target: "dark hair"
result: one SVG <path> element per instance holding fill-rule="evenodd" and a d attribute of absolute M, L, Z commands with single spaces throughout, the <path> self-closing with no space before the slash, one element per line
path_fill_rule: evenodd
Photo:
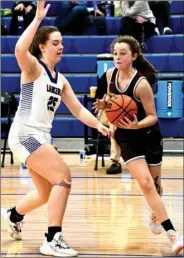
<path fill-rule="evenodd" d="M 133 63 L 133 66 L 140 72 L 142 72 L 147 79 L 150 84 L 152 84 L 156 82 L 157 80 L 157 72 L 151 63 L 145 58 L 141 52 L 140 44 L 139 43 L 134 37 L 130 36 L 121 36 L 119 37 L 113 41 L 110 47 L 111 49 L 111 51 L 112 55 L 114 51 L 114 47 L 116 43 L 124 43 L 128 44 L 131 50 L 132 54 L 137 54 L 137 58 L 136 59 Z"/>
<path fill-rule="evenodd" d="M 49 37 L 49 35 L 53 32 L 57 32 L 57 31 L 59 32 L 58 28 L 53 26 L 44 26 L 40 28 L 39 28 L 35 35 L 32 43 L 29 50 L 31 54 L 37 58 L 37 59 L 41 58 L 42 53 L 41 52 L 39 46 L 39 44 L 44 44 L 48 41 Z"/>

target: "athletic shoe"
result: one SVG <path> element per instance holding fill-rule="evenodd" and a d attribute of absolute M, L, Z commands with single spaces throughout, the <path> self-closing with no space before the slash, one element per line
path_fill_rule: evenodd
<path fill-rule="evenodd" d="M 58 257 L 70 257 L 77 256 L 78 252 L 69 247 L 69 246 L 65 241 L 62 236 L 61 232 L 57 232 L 54 236 L 53 240 L 50 242 L 47 241 L 47 234 L 45 234 L 45 239 L 43 244 L 40 248 L 40 252 L 45 255 L 50 255 Z"/>
<path fill-rule="evenodd" d="M 173 230 L 169 230 L 168 232 L 167 230 L 167 235 L 171 242 L 172 246 L 173 253 L 176 255 L 182 250 L 183 250 L 184 246 L 183 237 L 177 232 Z"/>
<path fill-rule="evenodd" d="M 23 221 L 17 222 L 16 223 L 12 222 L 11 222 L 10 218 L 11 212 L 9 209 L 6 209 L 2 208 L 1 211 L 1 220 L 2 226 L 7 228 L 8 230 L 8 232 L 11 237 L 16 240 L 22 240 L 22 233 Z"/>

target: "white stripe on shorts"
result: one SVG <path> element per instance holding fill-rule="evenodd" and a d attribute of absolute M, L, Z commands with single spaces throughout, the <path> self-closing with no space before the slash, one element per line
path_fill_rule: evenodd
<path fill-rule="evenodd" d="M 149 166 L 158 166 L 162 164 L 162 160 L 160 163 L 154 164 L 150 164 L 148 163 Z"/>
<path fill-rule="evenodd" d="M 139 156 L 137 156 L 126 161 L 125 164 L 126 164 L 137 159 L 139 159 L 144 158 L 145 160 L 145 156 L 143 155 Z"/>

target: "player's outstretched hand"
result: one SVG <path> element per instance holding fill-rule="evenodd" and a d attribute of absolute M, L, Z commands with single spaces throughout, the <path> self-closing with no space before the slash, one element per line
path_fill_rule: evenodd
<path fill-rule="evenodd" d="M 106 100 L 105 102 L 106 96 L 106 94 L 105 94 L 102 99 L 98 99 L 98 97 L 96 100 L 93 104 L 92 110 L 93 109 L 95 109 L 94 113 L 96 113 L 100 110 L 105 109 L 106 105 Z"/>
<path fill-rule="evenodd" d="M 34 16 L 39 20 L 43 20 L 45 18 L 50 7 L 50 4 L 47 4 L 46 8 L 45 6 L 46 0 L 38 0 L 37 3 L 36 15 Z"/>
<path fill-rule="evenodd" d="M 100 123 L 99 124 L 97 128 L 98 131 L 105 136 L 106 136 L 110 137 L 108 138 L 113 137 L 113 131 L 110 129 L 106 127 Z"/>

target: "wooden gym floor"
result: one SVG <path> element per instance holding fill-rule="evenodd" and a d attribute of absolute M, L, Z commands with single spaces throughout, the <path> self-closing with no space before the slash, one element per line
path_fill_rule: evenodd
<path fill-rule="evenodd" d="M 72 188 L 63 225 L 64 237 L 71 246 L 79 252 L 79 257 L 119 257 L 162 256 L 172 256 L 172 252 L 170 244 L 164 232 L 160 235 L 154 235 L 148 228 L 149 214 L 146 203 L 138 184 L 130 175 L 124 165 L 123 168 L 123 173 L 116 175 L 106 175 L 104 168 L 101 168 L 101 161 L 99 161 L 99 171 L 93 171 L 94 159 L 87 159 L 85 164 L 80 165 L 78 154 L 64 154 L 62 156 L 71 169 L 72 178 L 73 178 Z M 25 222 L 23 230 L 24 237 L 24 241 L 13 241 L 9 236 L 6 230 L 2 229 L 1 236 L 1 257 L 43 257 L 39 252 L 39 248 L 43 240 L 44 234 L 47 229 L 47 205 L 25 216 Z M 176 229 L 183 233 L 183 157 L 164 156 L 162 178 L 162 183 L 164 190 L 163 199 L 170 217 L 174 224 Z M 15 164 L 11 166 L 7 155 L 6 167 L 2 169 L 1 176 L 1 207 L 11 207 L 29 191 L 35 188 L 26 169 L 21 169 L 17 160 L 15 160 Z M 106 160 L 106 168 L 110 165 L 110 161 Z M 183 256 L 182 252 L 179 256 Z"/>

